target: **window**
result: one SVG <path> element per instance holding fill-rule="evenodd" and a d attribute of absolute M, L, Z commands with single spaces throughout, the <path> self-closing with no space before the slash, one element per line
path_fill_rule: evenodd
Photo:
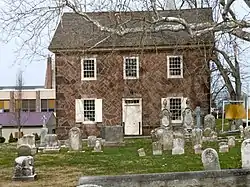
<path fill-rule="evenodd" d="M 55 112 L 55 100 L 53 99 L 42 99 L 41 102 L 41 112 Z"/>
<path fill-rule="evenodd" d="M 91 122 L 102 122 L 102 99 L 76 99 L 75 108 L 76 122 L 88 123 Z"/>
<path fill-rule="evenodd" d="M 173 123 L 178 123 L 182 122 L 182 112 L 186 106 L 186 99 L 188 98 L 178 97 L 169 97 L 167 98 L 162 98 L 162 107 L 163 109 L 163 104 L 166 99 L 167 103 L 167 108 L 170 112 L 171 114 L 171 118 Z"/>
<path fill-rule="evenodd" d="M 82 80 L 96 80 L 96 59 L 94 58 L 86 58 L 82 59 Z"/>
<path fill-rule="evenodd" d="M 4 112 L 9 112 L 10 110 L 10 101 L 8 100 L 0 100 L 0 110 Z"/>
<path fill-rule="evenodd" d="M 95 100 L 83 100 L 84 110 L 84 121 L 95 121 Z"/>
<path fill-rule="evenodd" d="M 168 78 L 183 78 L 183 60 L 182 56 L 168 56 L 167 59 L 167 66 Z"/>
<path fill-rule="evenodd" d="M 139 77 L 139 58 L 137 57 L 125 57 L 124 60 L 124 79 L 138 79 Z"/>

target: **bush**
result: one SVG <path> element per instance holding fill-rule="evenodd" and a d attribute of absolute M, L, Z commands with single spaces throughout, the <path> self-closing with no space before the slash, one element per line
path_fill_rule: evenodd
<path fill-rule="evenodd" d="M 9 143 L 17 142 L 18 139 L 13 137 L 13 136 L 12 132 L 9 137 Z"/>
<path fill-rule="evenodd" d="M 4 137 L 0 137 L 0 143 L 4 143 L 5 142 L 5 138 Z"/>
<path fill-rule="evenodd" d="M 40 138 L 37 133 L 33 133 L 34 137 L 35 135 L 35 139 L 36 141 L 40 140 Z"/>

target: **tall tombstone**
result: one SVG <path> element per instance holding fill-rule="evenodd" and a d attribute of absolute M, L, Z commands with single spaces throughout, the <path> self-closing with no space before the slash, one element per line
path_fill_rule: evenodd
<path fill-rule="evenodd" d="M 245 169 L 250 169 L 250 139 L 246 139 L 242 142 L 241 148 L 241 152 L 242 168 Z"/>
<path fill-rule="evenodd" d="M 195 145 L 202 145 L 202 139 L 203 133 L 201 129 L 200 128 L 196 128 L 192 130 L 192 144 Z"/>
<path fill-rule="evenodd" d="M 220 166 L 218 154 L 215 149 L 210 148 L 205 149 L 202 153 L 202 161 L 204 168 L 204 170 L 219 170 L 221 169 Z"/>
<path fill-rule="evenodd" d="M 40 134 L 40 143 L 39 147 L 45 147 L 45 142 L 46 144 L 45 140 L 45 137 L 48 133 L 48 128 L 45 126 L 44 125 L 41 129 Z"/>
<path fill-rule="evenodd" d="M 228 139 L 228 144 L 229 148 L 235 147 L 235 137 L 233 136 L 229 136 Z"/>
<path fill-rule="evenodd" d="M 200 106 L 197 106 L 195 110 L 196 122 L 196 128 L 200 128 L 201 126 L 201 110 Z"/>
<path fill-rule="evenodd" d="M 243 139 L 244 139 L 244 129 L 243 125 L 241 125 L 239 126 L 240 134 L 240 138 Z"/>
<path fill-rule="evenodd" d="M 193 111 L 192 110 L 189 106 L 189 101 L 187 101 L 188 108 L 187 106 L 182 113 L 183 117 L 183 125 L 185 133 L 188 137 L 190 137 L 192 132 L 192 130 L 194 127 Z"/>
<path fill-rule="evenodd" d="M 75 127 L 74 127 L 70 129 L 69 134 L 69 146 L 70 150 L 75 151 L 80 151 L 82 148 L 82 143 L 81 132 L 79 128 Z"/>
<path fill-rule="evenodd" d="M 152 142 L 152 149 L 153 155 L 162 155 L 162 144 L 159 142 Z"/>

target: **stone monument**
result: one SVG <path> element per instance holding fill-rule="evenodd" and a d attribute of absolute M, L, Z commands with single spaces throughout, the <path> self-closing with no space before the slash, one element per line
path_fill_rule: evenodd
<path fill-rule="evenodd" d="M 42 118 L 43 122 L 43 126 L 40 132 L 40 142 L 39 149 L 44 149 L 45 145 L 45 137 L 48 133 L 48 128 L 46 126 L 46 119 L 47 119 L 45 115 L 44 114 Z"/>
<path fill-rule="evenodd" d="M 82 145 L 81 132 L 79 128 L 75 127 L 74 127 L 70 129 L 69 134 L 69 147 L 70 151 L 81 151 L 82 149 Z"/>
<path fill-rule="evenodd" d="M 54 152 L 59 152 L 60 150 L 60 143 L 56 134 L 47 134 L 45 137 L 45 148 L 43 150 L 44 153 L 49 152 L 53 153 Z"/>
<path fill-rule="evenodd" d="M 183 126 L 186 138 L 190 138 L 191 136 L 192 130 L 194 127 L 193 111 L 192 110 L 189 105 L 189 101 L 188 99 L 186 103 L 187 105 L 187 106 L 182 113 L 183 117 Z"/>
<path fill-rule="evenodd" d="M 250 169 L 250 139 L 246 139 L 242 142 L 241 148 L 241 152 L 242 168 L 245 169 Z"/>
<path fill-rule="evenodd" d="M 216 150 L 215 150 L 211 148 L 209 148 L 205 149 L 202 153 L 202 162 L 205 170 L 218 170 L 222 169 L 220 167 L 219 158 L 217 153 Z"/>

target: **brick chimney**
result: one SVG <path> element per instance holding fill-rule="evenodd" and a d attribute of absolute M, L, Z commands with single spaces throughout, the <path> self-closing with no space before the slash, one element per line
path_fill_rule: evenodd
<path fill-rule="evenodd" d="M 52 78 L 53 74 L 52 69 L 52 60 L 51 56 L 48 56 L 47 59 L 47 67 L 46 71 L 45 84 L 45 89 L 52 89 Z"/>

